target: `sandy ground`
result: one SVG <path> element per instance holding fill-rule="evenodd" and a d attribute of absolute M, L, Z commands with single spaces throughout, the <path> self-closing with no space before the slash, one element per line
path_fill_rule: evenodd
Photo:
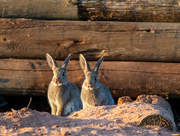
<path fill-rule="evenodd" d="M 63 117 L 51 115 L 50 113 L 46 112 L 41 112 L 34 110 L 24 108 L 20 110 L 13 110 L 9 112 L 0 113 L 0 135 L 13 136 L 17 136 L 46 135 L 53 135 L 57 136 L 60 135 L 64 136 L 69 135 L 91 135 L 95 136 L 96 135 L 119 136 L 123 135 L 124 136 L 138 135 L 145 136 L 151 135 L 153 136 L 157 135 L 166 136 L 174 135 L 175 136 L 179 134 L 179 133 L 175 131 L 170 131 L 165 128 L 157 126 L 138 126 L 139 121 L 141 118 L 142 109 L 147 112 L 147 111 L 157 107 L 152 106 L 148 103 L 139 102 L 135 103 L 125 103 L 120 105 L 108 106 L 102 106 L 90 108 L 83 110 L 81 110 L 68 117 Z M 145 106 L 147 108 L 141 108 Z"/>

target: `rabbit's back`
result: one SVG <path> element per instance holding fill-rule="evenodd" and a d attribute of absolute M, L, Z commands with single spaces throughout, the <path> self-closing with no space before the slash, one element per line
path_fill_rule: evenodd
<path fill-rule="evenodd" d="M 109 91 L 109 89 L 104 85 L 103 84 L 100 84 L 100 87 L 101 87 L 101 92 L 103 94 L 99 95 L 100 97 L 99 99 L 101 99 L 102 98 L 102 96 L 104 96 L 104 98 L 107 98 L 102 100 L 102 105 L 114 105 L 114 100 L 111 94 L 111 92 Z M 103 95 L 101 96 L 101 95 Z"/>

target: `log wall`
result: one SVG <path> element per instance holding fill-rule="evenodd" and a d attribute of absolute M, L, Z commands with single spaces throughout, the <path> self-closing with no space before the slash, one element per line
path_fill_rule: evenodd
<path fill-rule="evenodd" d="M 178 0 L 83 0 L 82 3 L 81 3 L 88 13 L 90 20 L 113 20 L 118 21 L 116 20 L 123 21 L 128 21 L 149 22 L 179 22 L 180 20 L 180 9 L 180 5 Z M 83 11 L 82 14 L 84 13 Z"/>
<path fill-rule="evenodd" d="M 69 53 L 73 54 L 72 59 L 78 60 L 80 53 L 83 53 L 87 59 L 92 60 L 97 60 L 100 56 L 105 55 L 105 60 L 128 61 L 147 61 L 176 62 L 180 62 L 180 23 L 141 23 L 133 22 L 135 23 L 121 22 L 99 22 L 71 21 L 46 21 L 42 20 L 20 19 L 0 19 L 0 57 L 3 58 L 34 59 L 45 59 L 45 53 L 49 53 L 56 59 L 60 60 L 64 60 L 68 55 Z"/>
<path fill-rule="evenodd" d="M 0 0 L 0 17 L 5 18 L 24 18 L 43 19 L 66 19 L 77 20 L 78 18 L 78 10 L 77 5 L 73 5 L 78 1 L 74 0 Z"/>
<path fill-rule="evenodd" d="M 0 17 L 5 18 L 21 18 L 44 19 L 62 19 L 75 20 L 79 19 L 88 20 L 103 20 L 128 21 L 151 22 L 180 22 L 180 7 L 179 0 L 20 0 L 22 1 L 16 0 L 0 0 Z"/>
<path fill-rule="evenodd" d="M 69 65 L 67 75 L 69 80 L 76 84 L 80 88 L 84 79 L 83 73 L 79 66 L 79 54 L 81 53 L 93 64 L 92 60 L 97 60 L 103 55 L 106 57 L 101 67 L 99 75 L 99 81 L 108 87 L 112 93 L 114 97 L 119 97 L 125 95 L 127 95 L 134 98 L 141 94 L 154 94 L 163 96 L 167 98 L 180 98 L 180 75 L 179 71 L 180 67 L 180 43 L 179 39 L 180 33 L 180 23 L 148 23 L 126 22 L 96 22 L 90 21 L 86 22 L 82 21 L 55 21 L 24 19 L 0 19 L 0 94 L 15 95 L 46 95 L 48 85 L 52 77 L 52 71 L 48 67 L 45 59 L 45 55 L 47 52 L 61 63 L 68 55 L 70 52 L 72 55 L 72 59 Z"/>
<path fill-rule="evenodd" d="M 111 91 L 114 97 L 118 97 L 122 96 L 127 95 L 134 98 L 141 94 L 155 94 L 163 96 L 167 98 L 180 98 L 180 63 L 166 63 L 144 62 L 120 62 L 106 61 L 102 63 L 98 76 L 99 82 L 107 86 Z M 0 94 L 8 94 L 16 95 L 14 94 L 23 95 L 46 95 L 48 85 L 51 80 L 52 76 L 52 71 L 48 66 L 45 60 L 7 59 L 0 59 Z M 80 88 L 84 79 L 84 75 L 79 65 L 79 61 L 71 61 L 68 66 L 67 77 L 70 81 L 74 83 Z M 90 62 L 90 66 L 94 66 L 95 62 Z M 58 65 L 62 64 L 62 61 L 58 61 Z"/>

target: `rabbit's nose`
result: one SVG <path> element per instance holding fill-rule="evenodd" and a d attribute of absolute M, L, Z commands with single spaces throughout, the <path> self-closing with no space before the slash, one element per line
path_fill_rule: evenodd
<path fill-rule="evenodd" d="M 87 87 L 90 88 L 92 87 L 92 84 L 87 84 Z"/>

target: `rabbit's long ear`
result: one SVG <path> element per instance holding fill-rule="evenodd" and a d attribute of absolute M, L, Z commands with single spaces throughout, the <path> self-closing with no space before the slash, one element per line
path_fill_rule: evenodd
<path fill-rule="evenodd" d="M 71 54 L 69 54 L 67 58 L 66 58 L 61 66 L 61 68 L 63 68 L 67 70 L 67 67 L 69 62 L 71 58 Z"/>
<path fill-rule="evenodd" d="M 89 64 L 86 60 L 82 54 L 81 53 L 79 57 L 80 61 L 80 65 L 82 69 L 84 72 L 85 73 L 89 71 L 91 71 L 90 65 Z"/>
<path fill-rule="evenodd" d="M 47 62 L 50 68 L 53 70 L 58 67 L 58 65 L 56 61 L 47 53 L 46 52 L 46 56 Z"/>
<path fill-rule="evenodd" d="M 98 74 L 98 71 L 102 62 L 104 58 L 104 56 L 102 56 L 95 65 L 93 71 L 97 73 L 95 74 Z"/>

